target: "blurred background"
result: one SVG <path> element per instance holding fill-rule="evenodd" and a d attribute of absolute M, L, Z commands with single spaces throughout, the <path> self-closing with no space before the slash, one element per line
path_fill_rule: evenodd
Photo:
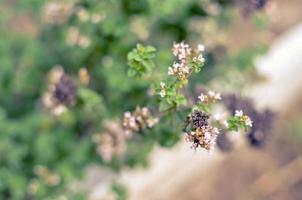
<path fill-rule="evenodd" d="M 135 200 L 198 199 L 245 199 L 298 200 L 302 199 L 302 88 L 302 0 L 186 0 L 106 0 L 102 1 L 92 0 L 1 0 L 0 5 L 0 199 L 7 200 L 73 199 L 104 200 L 131 199 Z M 220 134 L 214 152 L 209 153 L 201 149 L 194 151 L 183 137 L 182 130 L 163 117 L 155 128 L 146 133 L 127 139 L 122 126 L 123 113 L 139 106 L 146 106 L 157 114 L 156 99 L 150 85 L 157 84 L 162 80 L 173 60 L 171 50 L 174 41 L 178 42 L 185 41 L 194 46 L 202 42 L 206 48 L 205 56 L 206 62 L 201 74 L 194 75 L 185 92 L 189 99 L 196 98 L 205 87 L 221 92 L 225 106 L 232 112 L 236 109 L 241 109 L 248 113 L 254 122 L 254 127 L 248 133 Z M 138 43 L 154 46 L 157 50 L 155 58 L 156 73 L 145 80 L 128 77 L 127 55 Z"/>

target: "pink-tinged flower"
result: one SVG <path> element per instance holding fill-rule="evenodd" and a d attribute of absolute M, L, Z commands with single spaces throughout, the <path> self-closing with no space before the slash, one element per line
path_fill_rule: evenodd
<path fill-rule="evenodd" d="M 229 126 L 229 124 L 227 120 L 224 120 L 223 123 L 226 128 L 230 127 Z"/>
<path fill-rule="evenodd" d="M 243 115 L 243 111 L 241 110 L 236 110 L 235 112 L 235 116 L 238 117 L 242 117 Z"/>
<path fill-rule="evenodd" d="M 217 100 L 221 100 L 221 96 L 220 93 L 212 92 L 214 91 L 209 91 L 208 93 L 210 98 Z"/>
<path fill-rule="evenodd" d="M 202 102 L 204 102 L 206 99 L 206 97 L 202 92 L 199 97 L 198 95 L 198 99 Z"/>
<path fill-rule="evenodd" d="M 160 85 L 160 90 L 159 94 L 162 98 L 166 96 L 166 89 L 165 91 L 166 87 L 166 84 L 163 82 L 161 82 Z"/>
<path fill-rule="evenodd" d="M 205 46 L 203 44 L 199 44 L 198 47 L 197 47 L 200 52 L 203 52 L 205 50 Z"/>
<path fill-rule="evenodd" d="M 250 127 L 254 126 L 253 125 L 253 121 L 248 117 L 245 121 L 245 124 Z"/>
<path fill-rule="evenodd" d="M 123 125 L 127 134 L 130 135 L 133 133 L 142 131 L 143 130 L 147 128 L 151 128 L 155 126 L 159 121 L 159 119 L 153 116 L 150 111 L 147 107 L 142 107 L 144 108 L 137 107 L 135 111 L 133 113 L 127 112 L 124 114 Z"/>

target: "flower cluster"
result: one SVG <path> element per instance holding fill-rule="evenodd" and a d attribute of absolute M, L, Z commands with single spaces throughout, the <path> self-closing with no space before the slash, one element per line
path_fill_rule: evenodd
<path fill-rule="evenodd" d="M 71 27 L 68 29 L 66 41 L 68 45 L 73 46 L 78 46 L 82 48 L 86 48 L 90 46 L 91 42 L 90 38 L 89 37 L 82 34 L 81 34 L 79 29 L 75 27 Z"/>
<path fill-rule="evenodd" d="M 95 24 L 100 22 L 105 19 L 106 15 L 104 13 L 103 15 L 97 14 L 92 14 L 88 12 L 88 10 L 83 7 L 78 7 L 76 11 L 76 16 L 78 17 L 79 21 L 83 23 L 88 22 L 94 23 Z"/>
<path fill-rule="evenodd" d="M 224 103 L 230 112 L 236 115 L 236 110 L 242 110 L 250 117 L 253 122 L 252 125 L 253 125 L 250 129 L 247 135 L 247 139 L 251 146 L 256 147 L 262 147 L 266 142 L 269 135 L 271 134 L 273 127 L 274 122 L 276 115 L 274 112 L 269 109 L 265 109 L 264 111 L 259 111 L 255 108 L 254 104 L 251 99 L 247 98 L 243 98 L 233 94 L 227 94 L 229 95 L 224 95 Z M 237 111 L 237 115 L 241 115 L 242 114 Z"/>
<path fill-rule="evenodd" d="M 161 82 L 160 85 L 160 90 L 159 94 L 162 98 L 166 96 L 166 84 L 163 82 Z"/>
<path fill-rule="evenodd" d="M 156 124 L 158 123 L 159 119 L 155 117 L 153 117 L 150 111 L 147 107 L 142 107 L 144 108 L 137 107 L 135 111 L 133 113 L 129 112 L 124 113 L 123 125 L 126 131 L 127 136 L 128 135 L 132 133 L 139 132 L 145 129 L 146 128 L 151 128 Z"/>
<path fill-rule="evenodd" d="M 49 85 L 48 90 L 44 96 L 43 97 L 43 104 L 48 108 L 55 114 L 60 114 L 64 112 L 68 106 L 72 106 L 75 104 L 76 100 L 77 87 L 75 84 L 68 75 L 64 72 L 62 68 L 58 66 L 59 67 L 54 67 L 49 74 Z"/>
<path fill-rule="evenodd" d="M 220 93 L 212 92 L 214 91 L 209 91 L 208 94 L 201 93 L 199 97 L 198 95 L 198 98 L 201 102 L 205 104 L 214 103 L 218 100 L 221 100 L 221 96 Z"/>
<path fill-rule="evenodd" d="M 190 74 L 194 69 L 196 70 L 201 67 L 197 66 L 203 64 L 205 60 L 202 54 L 204 50 L 204 46 L 200 44 L 196 49 L 192 49 L 189 45 L 183 42 L 180 43 L 174 43 L 172 50 L 173 54 L 173 55 L 177 57 L 178 61 L 174 62 L 172 66 L 168 68 L 168 75 L 176 76 L 178 79 L 182 80 L 186 80 Z"/>
<path fill-rule="evenodd" d="M 44 6 L 43 15 L 44 20 L 48 23 L 51 24 L 59 25 L 64 23 L 68 18 L 72 12 L 72 4 L 66 2 L 56 1 L 50 1 Z"/>
<path fill-rule="evenodd" d="M 173 55 L 178 59 L 174 62 L 172 66 L 168 68 L 168 77 L 166 81 L 162 81 L 157 89 L 156 88 L 157 92 L 161 98 L 160 109 L 162 111 L 176 108 L 187 103 L 187 99 L 185 97 L 181 92 L 181 89 L 188 83 L 188 79 L 190 75 L 194 72 L 196 73 L 200 71 L 203 65 L 205 60 L 202 53 L 204 50 L 204 46 L 200 44 L 197 48 L 193 49 L 187 44 L 183 42 L 179 43 L 174 43 L 172 50 Z"/>
<path fill-rule="evenodd" d="M 235 115 L 228 118 L 224 123 L 224 124 L 229 131 L 238 131 L 240 127 L 241 128 L 242 128 L 247 131 L 247 130 L 253 126 L 253 122 L 248 115 L 244 114 L 242 110 L 236 110 L 235 113 Z"/>
<path fill-rule="evenodd" d="M 235 113 L 235 117 L 238 117 L 240 121 L 241 122 L 243 123 L 247 126 L 252 127 L 252 122 L 253 124 L 252 120 L 246 115 L 242 113 L 244 112 L 241 110 L 236 110 Z"/>
<path fill-rule="evenodd" d="M 34 172 L 38 177 L 42 179 L 47 185 L 54 186 L 58 185 L 60 183 L 61 179 L 59 175 L 53 172 L 46 167 L 44 166 L 40 166 L 40 165 L 35 167 Z"/>
<path fill-rule="evenodd" d="M 109 122 L 105 124 L 107 131 L 103 133 L 99 133 L 94 135 L 93 139 L 94 141 L 97 145 L 97 153 L 101 156 L 104 161 L 111 161 L 114 156 L 123 156 L 126 150 L 126 144 L 125 139 L 126 141 L 126 136 L 120 126 L 119 123 L 113 122 Z"/>
<path fill-rule="evenodd" d="M 196 148 L 200 147 L 205 149 L 209 151 L 213 150 L 215 145 L 217 136 L 218 136 L 219 132 L 218 128 L 211 126 L 209 122 L 209 118 L 210 116 L 202 111 L 196 110 L 188 117 L 188 124 L 186 129 L 189 127 L 189 130 L 186 130 L 186 138 L 187 141 L 192 143 L 192 148 L 196 149 Z"/>

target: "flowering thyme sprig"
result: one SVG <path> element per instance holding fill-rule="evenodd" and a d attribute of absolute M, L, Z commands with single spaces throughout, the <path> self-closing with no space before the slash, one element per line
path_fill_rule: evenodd
<path fill-rule="evenodd" d="M 176 61 L 173 62 L 173 65 L 168 68 L 168 74 L 169 76 L 167 80 L 161 82 L 160 86 L 157 90 L 161 98 L 160 111 L 172 108 L 176 108 L 181 105 L 186 105 L 186 100 L 185 96 L 181 94 L 181 89 L 188 83 L 188 79 L 193 72 L 198 73 L 204 64 L 205 60 L 203 56 L 204 46 L 200 44 L 197 48 L 193 49 L 187 44 L 183 42 L 179 43 L 174 43 L 172 50 L 173 55 L 176 57 Z"/>
<path fill-rule="evenodd" d="M 248 116 L 239 111 L 235 115 L 228 118 L 216 119 L 215 114 L 212 119 L 212 111 L 213 107 L 218 101 L 222 99 L 220 93 L 212 91 L 201 93 L 198 97 L 198 101 L 191 107 L 180 111 L 182 105 L 186 105 L 186 97 L 183 95 L 182 90 L 189 80 L 190 74 L 199 72 L 204 64 L 205 60 L 203 56 L 204 46 L 199 44 L 197 48 L 193 49 L 187 44 L 183 42 L 179 43 L 174 43 L 172 50 L 173 55 L 176 57 L 176 61 L 168 69 L 168 76 L 166 80 L 160 82 L 156 90 L 160 101 L 159 108 L 160 114 L 173 119 L 173 115 L 178 116 L 175 118 L 182 120 L 182 116 L 178 111 L 187 113 L 188 109 L 192 111 L 188 114 L 184 130 L 185 135 L 187 141 L 192 143 L 192 148 L 196 149 L 196 148 L 200 147 L 209 151 L 213 150 L 216 143 L 216 139 L 220 131 L 230 131 L 237 130 L 242 127 L 247 131 L 247 128 L 252 126 L 252 122 Z M 139 132 L 141 132 L 146 128 L 151 128 L 158 122 L 158 118 L 152 116 L 150 112 L 147 108 L 138 108 L 132 113 L 127 111 L 124 115 L 123 125 L 128 134 Z M 149 59 L 139 54 L 139 49 L 143 52 L 146 47 L 139 46 L 128 55 L 128 60 L 130 67 L 130 71 L 135 70 L 135 75 L 141 75 L 146 72 L 145 67 L 139 62 L 144 62 Z"/>
<path fill-rule="evenodd" d="M 226 94 L 228 95 L 224 95 L 224 103 L 228 110 L 235 115 L 236 111 L 236 110 L 240 110 L 242 109 L 244 113 L 248 114 L 248 115 L 251 119 L 253 121 L 253 125 L 249 130 L 247 135 L 247 139 L 251 146 L 256 147 L 263 147 L 266 143 L 269 137 L 272 133 L 275 119 L 277 115 L 276 113 L 271 110 L 266 108 L 264 111 L 261 111 L 257 110 L 252 100 L 248 98 L 244 97 L 240 97 L 234 94 Z"/>
<path fill-rule="evenodd" d="M 226 125 L 229 131 L 238 131 L 240 127 L 247 131 L 248 128 L 253 126 L 253 123 L 249 116 L 245 115 L 242 110 L 236 110 L 235 113 L 235 115 L 231 117 L 227 120 Z"/>
<path fill-rule="evenodd" d="M 193 71 L 197 73 L 198 72 L 199 72 L 204 64 L 205 60 L 203 56 L 204 46 L 200 44 L 198 46 L 196 49 L 192 49 L 189 45 L 183 42 L 179 43 L 174 43 L 172 50 L 173 55 L 177 58 L 176 59 L 171 67 L 168 68 L 168 75 L 173 76 L 174 76 L 180 81 L 184 83 L 182 84 L 186 84 L 188 78 Z"/>
<path fill-rule="evenodd" d="M 183 80 L 187 79 L 193 69 L 195 72 L 199 72 L 205 60 L 202 53 L 205 49 L 203 45 L 199 44 L 197 48 L 196 49 L 192 49 L 189 45 L 183 42 L 180 43 L 174 43 L 172 50 L 174 57 L 175 55 L 177 59 L 178 60 L 173 63 L 172 67 L 169 67 L 168 71 L 168 75 L 178 76 L 177 77 L 178 79 Z"/>
<path fill-rule="evenodd" d="M 204 111 L 205 112 L 209 113 L 211 109 L 212 105 L 213 105 L 219 100 L 221 100 L 221 96 L 220 93 L 214 92 L 215 91 L 210 91 L 206 94 L 202 93 L 198 96 L 198 100 L 200 100 L 196 103 L 195 107 Z"/>

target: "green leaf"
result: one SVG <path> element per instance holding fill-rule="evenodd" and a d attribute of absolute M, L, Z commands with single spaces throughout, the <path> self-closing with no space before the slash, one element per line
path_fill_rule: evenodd
<path fill-rule="evenodd" d="M 161 111 L 161 112 L 169 109 L 170 107 L 171 109 L 171 104 L 169 104 L 166 100 L 162 100 L 159 105 L 159 111 Z"/>

